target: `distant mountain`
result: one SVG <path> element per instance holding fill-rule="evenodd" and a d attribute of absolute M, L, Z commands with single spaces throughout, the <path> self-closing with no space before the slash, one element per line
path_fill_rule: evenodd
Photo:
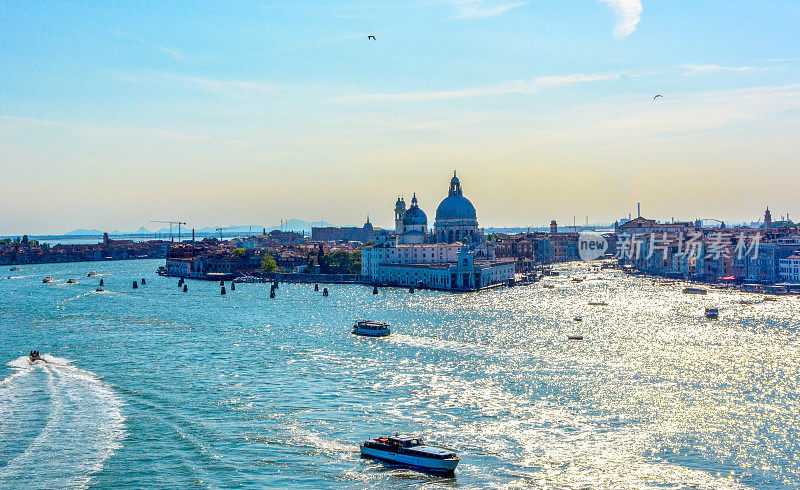
<path fill-rule="evenodd" d="M 304 232 L 310 235 L 312 227 L 325 227 L 336 226 L 332 224 L 324 221 L 309 222 L 297 219 L 290 219 L 284 223 L 283 230 L 286 231 Z M 281 229 L 280 225 L 267 228 L 267 232 L 277 229 Z"/>
<path fill-rule="evenodd" d="M 335 226 L 324 221 L 309 222 L 297 219 L 289 219 L 282 226 L 278 225 L 273 226 L 253 225 L 237 225 L 223 226 L 223 235 L 228 236 L 238 234 L 242 235 L 253 234 L 261 234 L 265 229 L 267 233 L 274 230 L 278 230 L 302 232 L 309 236 L 313 227 Z M 195 231 L 198 233 L 206 235 L 219 234 L 216 227 L 207 227 Z"/>
<path fill-rule="evenodd" d="M 229 237 L 233 235 L 252 235 L 261 234 L 264 230 L 268 232 L 281 229 L 288 231 L 300 232 L 310 235 L 312 227 L 327 227 L 336 225 L 323 221 L 310 222 L 298 219 L 289 219 L 282 226 L 278 225 L 265 227 L 261 225 L 222 225 L 224 236 Z M 168 227 L 152 231 L 142 227 L 132 232 L 123 232 L 118 230 L 108 233 L 113 236 L 138 235 L 167 235 L 171 233 L 177 238 L 178 226 L 173 226 L 172 230 Z M 103 236 L 103 231 L 92 229 L 77 229 L 64 234 L 64 236 Z M 219 236 L 218 226 L 195 229 L 197 235 L 214 236 Z M 181 226 L 181 237 L 191 237 L 191 227 Z"/>
<path fill-rule="evenodd" d="M 104 232 L 94 229 L 78 229 L 70 231 L 64 234 L 64 236 L 102 236 Z"/>

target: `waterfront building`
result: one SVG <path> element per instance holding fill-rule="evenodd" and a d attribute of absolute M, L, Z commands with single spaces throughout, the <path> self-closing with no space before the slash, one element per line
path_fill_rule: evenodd
<path fill-rule="evenodd" d="M 800 251 L 797 251 L 788 257 L 779 260 L 779 268 L 781 280 L 786 282 L 795 283 L 800 283 Z"/>
<path fill-rule="evenodd" d="M 433 233 L 429 232 L 426 212 L 422 211 L 415 193 L 412 198 L 410 207 L 406 208 L 405 200 L 399 196 L 395 204 L 395 233 L 393 239 L 383 236 L 374 245 L 362 247 L 362 275 L 375 284 L 424 287 L 457 290 L 475 290 L 506 282 L 515 276 L 515 260 L 496 260 L 494 243 L 486 237 L 478 226 L 477 214 L 473 205 L 463 194 L 459 179 L 454 173 L 447 196 L 440 204 L 437 210 Z"/>

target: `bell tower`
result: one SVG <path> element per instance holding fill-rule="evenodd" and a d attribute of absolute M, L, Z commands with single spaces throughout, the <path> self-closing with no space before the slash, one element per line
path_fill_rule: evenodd
<path fill-rule="evenodd" d="M 399 235 L 403 233 L 403 219 L 405 215 L 406 211 L 406 205 L 402 197 L 398 196 L 395 209 L 395 233 Z"/>

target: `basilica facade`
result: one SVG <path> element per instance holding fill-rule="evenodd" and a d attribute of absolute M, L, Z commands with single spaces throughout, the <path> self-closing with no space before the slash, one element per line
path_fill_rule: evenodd
<path fill-rule="evenodd" d="M 375 284 L 425 287 L 441 289 L 476 290 L 507 282 L 514 277 L 514 261 L 495 261 L 494 246 L 479 227 L 475 207 L 463 194 L 461 184 L 454 171 L 447 195 L 437 208 L 433 230 L 430 229 L 426 213 L 421 209 L 415 193 L 408 208 L 404 199 L 399 196 L 395 204 L 395 234 L 388 236 L 382 235 L 375 245 L 362 248 L 362 275 L 367 276 Z"/>

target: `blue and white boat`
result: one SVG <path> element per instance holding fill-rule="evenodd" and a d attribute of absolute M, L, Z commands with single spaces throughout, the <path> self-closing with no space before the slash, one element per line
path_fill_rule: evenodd
<path fill-rule="evenodd" d="M 388 324 L 380 322 L 365 320 L 359 320 L 353 325 L 352 334 L 366 336 L 379 337 L 388 336 L 391 332 Z"/>
<path fill-rule="evenodd" d="M 460 459 L 453 451 L 425 444 L 422 438 L 396 434 L 392 437 L 380 437 L 363 443 L 360 447 L 361 456 L 390 462 L 430 472 L 449 474 L 453 474 Z"/>

